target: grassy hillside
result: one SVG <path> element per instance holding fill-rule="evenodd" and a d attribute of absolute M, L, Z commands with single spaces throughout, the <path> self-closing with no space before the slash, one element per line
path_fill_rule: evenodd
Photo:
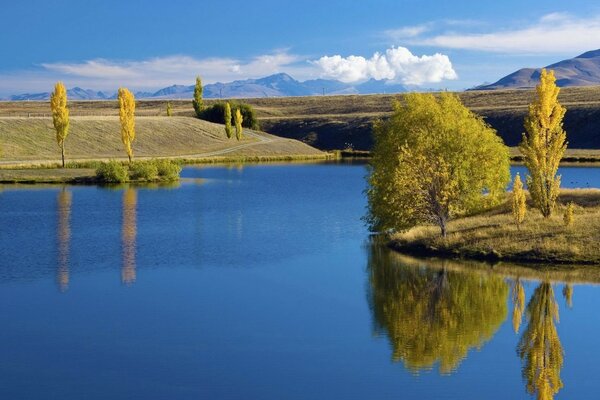
<path fill-rule="evenodd" d="M 227 139 L 222 126 L 193 118 L 183 117 L 136 117 L 136 139 L 134 143 L 134 153 L 137 158 L 152 157 L 177 157 L 186 158 L 252 156 L 320 156 L 324 153 L 298 141 L 280 138 L 257 131 L 245 130 L 244 140 Z M 56 143 L 51 119 L 47 117 L 24 118 L 20 117 L 0 117 L 0 163 L 7 164 L 18 162 L 40 163 L 59 160 L 60 152 Z M 71 121 L 71 132 L 66 142 L 67 161 L 116 158 L 125 158 L 120 136 L 120 128 L 118 116 L 72 116 Z"/>
<path fill-rule="evenodd" d="M 372 146 L 371 127 L 372 120 L 390 115 L 392 100 L 402 95 L 383 94 L 375 95 L 319 96 L 307 97 L 261 98 L 243 100 L 255 108 L 263 130 L 276 135 L 300 140 L 321 149 L 342 149 L 349 145 L 360 150 L 368 150 Z M 533 96 L 533 90 L 498 90 L 494 91 L 471 91 L 458 93 L 465 105 L 484 117 L 496 129 L 510 147 L 519 144 L 523 130 L 523 120 Z M 562 88 L 559 99 L 567 108 L 565 122 L 570 148 L 600 148 L 600 86 Z M 0 102 L 0 116 L 49 116 L 49 102 Z M 71 113 L 76 116 L 99 115 L 118 116 L 118 106 L 116 101 L 70 101 Z M 166 100 L 142 100 L 137 103 L 136 114 L 142 116 L 166 116 Z M 172 100 L 174 114 L 180 116 L 193 116 L 192 100 Z M 218 100 L 206 100 L 207 105 Z"/>

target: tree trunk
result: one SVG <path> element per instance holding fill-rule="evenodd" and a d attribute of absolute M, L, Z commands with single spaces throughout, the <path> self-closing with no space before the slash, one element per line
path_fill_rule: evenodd
<path fill-rule="evenodd" d="M 438 218 L 440 230 L 441 230 L 441 236 L 444 238 L 448 237 L 447 236 L 447 218 L 440 216 Z"/>
<path fill-rule="evenodd" d="M 132 160 L 132 158 L 130 154 L 128 154 L 129 163 L 131 164 Z"/>
<path fill-rule="evenodd" d="M 62 163 L 62 168 L 65 168 L 65 149 L 64 142 L 61 146 Z"/>

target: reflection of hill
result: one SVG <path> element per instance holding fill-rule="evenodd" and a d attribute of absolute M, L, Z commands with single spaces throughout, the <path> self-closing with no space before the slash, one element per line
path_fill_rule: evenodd
<path fill-rule="evenodd" d="M 441 373 L 451 373 L 467 355 L 470 349 L 480 347 L 492 337 L 506 317 L 507 311 L 508 286 L 500 276 L 460 272 L 444 269 L 415 268 L 398 262 L 387 248 L 372 245 L 369 259 L 370 287 L 370 301 L 377 330 L 385 333 L 389 337 L 393 350 L 392 358 L 396 361 L 401 361 L 410 369 L 414 371 L 431 368 L 438 362 Z"/>
<path fill-rule="evenodd" d="M 67 291 L 69 284 L 69 253 L 71 232 L 70 225 L 70 221 L 72 198 L 72 193 L 64 189 L 58 193 L 57 200 L 57 214 L 58 218 L 57 231 L 58 257 L 57 274 L 56 278 L 59 289 L 62 292 Z"/>
<path fill-rule="evenodd" d="M 121 272 L 121 281 L 126 284 L 133 284 L 136 279 L 136 259 L 135 261 L 136 251 L 137 221 L 137 189 L 129 188 L 123 192 L 123 200 L 122 205 L 123 209 L 122 226 L 122 248 L 123 262 Z"/>

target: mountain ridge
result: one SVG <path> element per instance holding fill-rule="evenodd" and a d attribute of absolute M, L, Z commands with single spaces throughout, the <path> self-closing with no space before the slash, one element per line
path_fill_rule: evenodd
<path fill-rule="evenodd" d="M 285 73 L 279 73 L 261 78 L 240 80 L 225 83 L 219 82 L 203 86 L 203 97 L 208 99 L 229 98 L 291 97 L 296 96 L 302 96 L 350 94 L 398 93 L 408 91 L 405 86 L 384 80 L 371 80 L 356 84 L 345 83 L 337 80 L 318 79 L 299 81 Z M 192 99 L 195 85 L 179 85 L 175 84 L 152 92 L 139 91 L 134 94 L 137 99 Z M 104 100 L 116 98 L 116 93 L 97 91 L 77 87 L 66 90 L 69 100 Z M 50 92 L 42 92 L 38 93 L 27 93 L 10 96 L 4 100 L 17 101 L 35 100 L 40 101 L 50 99 Z"/>
<path fill-rule="evenodd" d="M 589 86 L 600 85 L 600 49 L 588 51 L 573 58 L 564 60 L 548 65 L 544 68 L 553 70 L 556 77 L 556 84 L 561 87 L 580 86 Z M 478 86 L 469 90 L 487 90 L 510 89 L 530 89 L 536 86 L 539 82 L 540 73 L 542 68 L 522 68 L 490 84 Z"/>

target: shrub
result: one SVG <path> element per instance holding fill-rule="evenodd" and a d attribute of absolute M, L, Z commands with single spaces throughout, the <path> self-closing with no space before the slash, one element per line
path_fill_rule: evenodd
<path fill-rule="evenodd" d="M 153 161 L 137 161 L 130 164 L 130 175 L 131 179 L 135 180 L 146 181 L 154 181 L 158 179 L 158 169 L 156 163 Z"/>
<path fill-rule="evenodd" d="M 173 181 L 178 180 L 180 175 L 181 169 L 180 165 L 173 161 L 165 159 L 155 160 L 155 164 L 157 168 L 158 174 L 161 180 L 168 181 Z"/>
<path fill-rule="evenodd" d="M 568 227 L 572 225 L 573 224 L 574 214 L 574 204 L 573 202 L 569 202 L 565 208 L 565 213 L 564 211 L 563 219 L 564 225 Z"/>
<path fill-rule="evenodd" d="M 242 126 L 246 128 L 257 130 L 259 129 L 259 124 L 254 110 L 249 104 L 237 103 L 232 102 L 230 104 L 233 112 L 238 109 L 240 110 L 243 119 Z M 211 106 L 204 108 L 199 115 L 201 119 L 211 122 L 224 124 L 225 104 L 227 103 L 216 103 Z"/>
<path fill-rule="evenodd" d="M 127 169 L 124 165 L 114 160 L 112 160 L 107 163 L 101 163 L 99 167 L 96 170 L 96 176 L 99 182 L 104 183 L 122 183 L 128 181 L 128 174 Z"/>

